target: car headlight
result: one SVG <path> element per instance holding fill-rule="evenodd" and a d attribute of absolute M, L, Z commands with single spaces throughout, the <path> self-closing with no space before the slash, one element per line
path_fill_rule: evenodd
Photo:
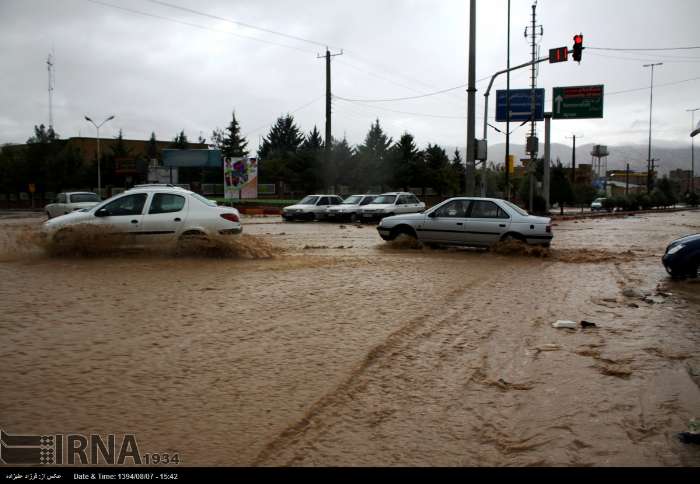
<path fill-rule="evenodd" d="M 667 254 L 670 255 L 671 255 L 675 254 L 681 250 L 685 247 L 684 244 L 679 244 L 668 250 Z"/>

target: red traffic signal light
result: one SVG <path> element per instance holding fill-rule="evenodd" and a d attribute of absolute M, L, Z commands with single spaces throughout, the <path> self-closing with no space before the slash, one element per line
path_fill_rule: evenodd
<path fill-rule="evenodd" d="M 573 55 L 573 60 L 580 63 L 582 58 L 583 44 L 583 34 L 579 34 L 574 36 Z"/>

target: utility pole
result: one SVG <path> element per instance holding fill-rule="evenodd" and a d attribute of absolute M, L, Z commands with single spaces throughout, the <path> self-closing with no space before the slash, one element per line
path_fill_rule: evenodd
<path fill-rule="evenodd" d="M 691 136 L 691 171 L 689 193 L 695 193 L 695 184 L 694 169 L 695 165 L 694 154 L 694 137 Z M 685 112 L 690 112 L 692 117 L 691 126 L 691 131 L 695 130 L 695 112 L 700 110 L 700 108 L 693 109 L 689 109 Z"/>
<path fill-rule="evenodd" d="M 652 123 L 653 101 L 653 94 L 654 72 L 655 67 L 663 65 L 663 63 L 656 63 L 652 64 L 647 64 L 642 67 L 651 67 L 651 74 L 650 97 L 650 111 L 649 132 L 648 155 L 648 159 L 647 186 L 647 192 L 650 193 L 653 185 L 652 174 L 653 170 L 652 165 Z"/>
<path fill-rule="evenodd" d="M 577 138 L 582 139 L 584 136 L 574 134 L 572 137 L 567 137 L 566 139 L 573 139 L 572 162 L 572 166 L 571 179 L 572 187 L 576 182 L 576 142 Z"/>
<path fill-rule="evenodd" d="M 531 39 L 531 57 L 532 61 L 531 82 L 531 118 L 530 141 L 528 144 L 528 151 L 530 155 L 530 160 L 528 164 L 529 184 L 529 210 L 533 212 L 534 202 L 534 174 L 536 167 L 536 162 L 538 151 L 538 146 L 536 126 L 536 117 L 535 117 L 537 101 L 536 97 L 537 79 L 537 36 L 543 36 L 543 28 L 539 25 L 539 35 L 536 19 L 537 0 L 532 4 L 532 20 L 529 32 Z M 525 37 L 529 36 L 527 27 L 525 31 Z"/>
<path fill-rule="evenodd" d="M 630 170 L 630 166 L 628 162 L 626 165 L 626 182 L 625 195 L 628 196 L 629 194 L 629 182 Z"/>
<path fill-rule="evenodd" d="M 326 62 L 326 113 L 325 136 L 325 150 L 324 148 L 326 170 L 330 170 L 332 147 L 332 93 L 331 84 L 332 80 L 331 71 L 331 58 L 336 56 L 343 55 L 342 49 L 339 53 L 331 54 L 330 50 L 327 47 L 325 56 L 317 55 L 317 59 L 325 58 Z M 335 184 L 335 178 L 333 181 L 334 191 L 338 192 Z"/>
<path fill-rule="evenodd" d="M 510 201 L 510 175 L 509 171 L 510 149 L 510 80 L 510 39 L 511 17 L 511 0 L 508 0 L 507 11 L 507 70 L 507 86 L 506 93 L 507 97 L 506 104 L 506 111 L 507 115 L 506 126 L 506 136 L 505 159 L 505 199 Z"/>
<path fill-rule="evenodd" d="M 551 163 L 550 159 L 551 155 L 551 127 L 552 113 L 549 112 L 544 113 L 545 121 L 545 134 L 544 157 L 543 187 L 546 212 L 549 213 L 550 207 L 550 167 Z"/>
<path fill-rule="evenodd" d="M 476 0 L 470 0 L 469 50 L 468 69 L 468 87 L 467 91 L 468 95 L 467 106 L 467 145 L 465 177 L 466 196 L 473 196 L 475 188 L 475 119 L 476 110 L 475 108 L 476 78 Z"/>

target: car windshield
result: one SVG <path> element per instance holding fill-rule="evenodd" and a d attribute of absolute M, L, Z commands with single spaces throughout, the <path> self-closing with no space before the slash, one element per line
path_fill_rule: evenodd
<path fill-rule="evenodd" d="M 99 197 L 94 193 L 79 193 L 70 195 L 70 203 L 74 203 L 100 202 Z"/>
<path fill-rule="evenodd" d="M 216 202 L 208 199 L 202 196 L 192 192 L 192 196 L 196 199 L 205 204 L 211 207 L 215 207 L 218 206 Z"/>
<path fill-rule="evenodd" d="M 595 199 L 593 203 L 602 203 L 607 199 L 603 198 L 597 198 L 599 199 Z"/>
<path fill-rule="evenodd" d="M 378 205 L 387 204 L 394 204 L 396 200 L 397 196 L 395 195 L 381 195 L 373 200 L 372 204 L 380 204 Z"/>
<path fill-rule="evenodd" d="M 356 205 L 360 203 L 362 199 L 362 196 L 352 196 L 344 200 L 342 204 L 345 205 Z"/>
<path fill-rule="evenodd" d="M 317 202 L 319 198 L 318 196 L 307 196 L 297 204 L 300 205 L 316 205 Z"/>
<path fill-rule="evenodd" d="M 518 206 L 508 201 L 506 201 L 509 207 L 513 208 L 517 213 L 523 216 L 529 216 L 529 213 Z"/>

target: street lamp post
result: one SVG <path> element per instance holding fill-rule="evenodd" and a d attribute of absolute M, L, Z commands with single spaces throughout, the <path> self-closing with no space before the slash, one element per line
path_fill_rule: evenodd
<path fill-rule="evenodd" d="M 115 119 L 113 115 L 106 118 L 103 122 L 98 125 L 92 119 L 86 115 L 84 119 L 91 123 L 95 126 L 97 134 L 97 139 L 96 137 L 97 145 L 97 160 L 98 182 L 98 195 L 102 198 L 101 185 L 101 162 L 100 139 L 99 130 L 104 124 L 113 119 Z"/>
<path fill-rule="evenodd" d="M 694 167 L 695 163 L 694 162 L 694 137 L 691 137 L 691 167 L 690 188 L 690 192 L 695 194 Z M 685 110 L 691 113 L 692 118 L 691 127 L 691 131 L 695 129 L 695 112 L 700 110 L 700 108 L 696 108 L 692 109 Z"/>
<path fill-rule="evenodd" d="M 663 63 L 646 64 L 642 67 L 651 67 L 650 111 L 649 133 L 648 156 L 647 186 L 647 191 L 651 193 L 652 183 L 653 183 L 651 170 L 652 156 L 652 120 L 653 98 L 654 67 L 663 65 Z"/>

